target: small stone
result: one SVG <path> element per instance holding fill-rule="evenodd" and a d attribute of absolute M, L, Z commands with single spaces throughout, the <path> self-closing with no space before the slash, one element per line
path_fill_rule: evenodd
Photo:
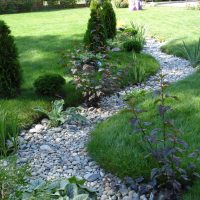
<path fill-rule="evenodd" d="M 40 145 L 40 150 L 45 151 L 50 151 L 48 152 L 52 151 L 51 147 L 48 145 L 42 145 L 41 147 Z"/>
<path fill-rule="evenodd" d="M 5 168 L 8 164 L 8 162 L 7 161 L 3 161 L 3 165 Z"/>
<path fill-rule="evenodd" d="M 58 144 L 61 140 L 61 138 L 56 138 L 55 142 L 56 141 Z"/>
<path fill-rule="evenodd" d="M 109 190 L 107 194 L 110 196 L 111 196 L 115 193 L 111 190 Z"/>
<path fill-rule="evenodd" d="M 118 52 L 122 50 L 121 49 L 117 47 L 114 48 L 110 51 L 114 52 Z"/>
<path fill-rule="evenodd" d="M 60 127 L 55 127 L 57 128 L 53 128 L 52 131 L 55 132 L 61 132 L 62 130 L 62 128 Z"/>
<path fill-rule="evenodd" d="M 105 174 L 101 171 L 100 172 L 101 177 L 104 177 Z"/>
<path fill-rule="evenodd" d="M 108 197 L 106 195 L 102 195 L 101 198 L 101 200 L 108 200 Z"/>
<path fill-rule="evenodd" d="M 119 192 L 123 195 L 121 196 L 126 196 L 128 193 L 128 189 L 126 188 L 120 188 Z"/>
<path fill-rule="evenodd" d="M 89 109 L 88 107 L 88 111 L 94 111 L 95 108 L 94 107 L 90 107 Z"/>
<path fill-rule="evenodd" d="M 139 195 L 136 193 L 134 193 L 133 196 L 133 200 L 139 200 Z"/>
<path fill-rule="evenodd" d="M 144 195 L 143 194 L 140 198 L 140 200 L 147 200 L 146 196 Z"/>
<path fill-rule="evenodd" d="M 40 131 L 45 127 L 43 125 L 39 124 L 38 123 L 35 127 L 36 130 Z"/>
<path fill-rule="evenodd" d="M 122 198 L 124 199 L 122 200 L 133 200 L 133 198 L 126 196 Z"/>
<path fill-rule="evenodd" d="M 37 133 L 41 132 L 44 127 L 42 126 L 44 125 L 39 124 L 38 123 L 35 127 L 29 130 L 29 133 Z"/>
<path fill-rule="evenodd" d="M 45 118 L 43 119 L 42 119 L 41 123 L 43 124 L 47 124 L 49 120 Z"/>
<path fill-rule="evenodd" d="M 100 174 L 93 174 L 89 173 L 91 174 L 87 174 L 83 177 L 89 182 L 92 182 L 100 178 Z"/>
<path fill-rule="evenodd" d="M 20 158 L 19 162 L 21 163 L 25 163 L 29 160 L 26 158 Z"/>

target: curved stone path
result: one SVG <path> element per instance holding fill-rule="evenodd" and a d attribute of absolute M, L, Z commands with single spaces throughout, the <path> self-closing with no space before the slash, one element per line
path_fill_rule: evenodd
<path fill-rule="evenodd" d="M 85 145 L 87 143 L 90 131 L 93 129 L 95 124 L 106 119 L 124 107 L 125 105 L 122 98 L 125 93 L 140 89 L 155 89 L 159 86 L 156 80 L 159 73 L 154 76 L 150 77 L 146 83 L 139 86 L 129 87 L 115 95 L 103 98 L 98 109 L 94 108 L 83 108 L 82 112 L 87 118 L 89 122 L 88 125 L 82 126 L 74 124 L 69 124 L 65 123 L 60 127 L 48 129 L 46 119 L 42 120 L 40 124 L 34 125 L 30 130 L 22 132 L 20 136 L 20 148 L 18 152 L 18 163 L 24 163 L 29 162 L 31 167 L 33 178 L 41 178 L 49 180 L 61 177 L 69 177 L 75 175 L 86 179 L 88 186 L 97 190 L 98 192 L 99 199 L 106 200 L 112 199 L 113 200 L 119 199 L 126 200 L 137 200 L 141 199 L 146 200 L 145 196 L 140 197 L 133 191 L 131 191 L 123 185 L 121 180 L 111 174 L 106 172 L 101 168 L 88 156 Z M 160 50 L 162 44 L 157 42 L 153 39 L 148 39 L 144 51 L 157 59 L 160 63 L 162 72 L 167 75 L 166 80 L 170 82 L 174 82 L 184 78 L 195 71 L 186 60 L 162 53 Z M 113 186 L 117 184 L 121 184 L 121 191 L 115 191 Z"/>

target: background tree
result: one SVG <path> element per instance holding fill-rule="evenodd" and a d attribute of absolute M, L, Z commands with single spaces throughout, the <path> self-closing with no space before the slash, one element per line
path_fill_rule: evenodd
<path fill-rule="evenodd" d="M 2 98 L 9 97 L 13 97 L 17 95 L 19 93 L 21 84 L 22 75 L 19 62 L 18 59 L 18 55 L 13 36 L 11 36 L 11 32 L 9 28 L 5 23 L 5 22 L 0 20 L 0 97 Z"/>
<path fill-rule="evenodd" d="M 104 0 L 102 7 L 102 18 L 103 20 L 106 33 L 108 39 L 113 39 L 116 35 L 116 16 L 110 0 Z"/>

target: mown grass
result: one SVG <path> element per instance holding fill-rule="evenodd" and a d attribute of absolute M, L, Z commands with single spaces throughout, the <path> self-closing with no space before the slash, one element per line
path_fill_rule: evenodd
<path fill-rule="evenodd" d="M 199 34 L 200 26 L 200 12 L 197 10 L 189 10 L 182 8 L 160 7 L 154 8 L 147 8 L 140 12 L 136 12 L 128 13 L 123 10 L 119 9 L 117 13 L 119 19 L 126 22 L 127 24 L 131 21 L 140 24 L 144 25 L 148 35 L 154 36 L 160 40 L 166 40 L 167 44 L 162 47 L 162 50 L 169 54 L 173 54 L 179 56 L 184 57 L 182 50 L 182 41 L 184 40 L 189 46 L 193 46 L 197 43 L 200 36 Z"/>
<path fill-rule="evenodd" d="M 33 81 L 39 76 L 46 73 L 57 73 L 66 76 L 66 69 L 61 66 L 60 62 L 61 56 L 61 52 L 66 49 L 74 49 L 80 44 L 84 30 L 86 27 L 86 21 L 89 15 L 89 11 L 84 11 L 85 14 L 85 18 L 81 18 L 77 21 L 77 16 L 74 10 L 65 10 L 61 11 L 55 11 L 43 12 L 29 13 L 5 15 L 1 15 L 0 19 L 4 20 L 11 27 L 12 33 L 15 37 L 16 43 L 19 51 L 20 61 L 23 71 L 23 79 L 22 92 L 17 98 L 8 100 L 0 100 L 0 104 L 6 111 L 10 111 L 19 117 L 20 122 L 23 127 L 30 125 L 41 116 L 32 110 L 33 107 L 38 106 L 43 106 L 47 108 L 50 106 L 50 99 L 42 98 L 36 95 L 33 88 Z M 81 97 L 79 93 L 75 91 L 74 85 L 67 84 L 66 89 L 67 92 L 66 105 L 78 105 L 81 101 Z M 78 12 L 82 13 L 81 8 Z M 67 76 L 65 80 L 69 80 Z"/>
<path fill-rule="evenodd" d="M 183 200 L 199 200 L 200 196 L 200 182 L 195 182 L 191 188 L 183 195 Z"/>
<path fill-rule="evenodd" d="M 147 160 L 144 158 L 148 152 L 145 147 L 145 143 L 141 141 L 140 135 L 133 133 L 131 128 L 130 119 L 134 116 L 129 112 L 123 111 L 108 120 L 98 125 L 94 131 L 93 131 L 91 139 L 88 145 L 88 151 L 95 160 L 106 169 L 116 174 L 121 177 L 128 176 L 137 177 L 142 175 L 147 178 L 149 177 L 150 171 L 155 166 L 155 162 L 152 160 Z M 196 74 L 192 75 L 187 78 L 172 85 L 168 89 L 169 93 L 178 97 L 179 101 L 170 103 L 174 109 L 174 112 L 170 113 L 169 117 L 174 120 L 175 124 L 183 133 L 182 137 L 190 146 L 189 152 L 200 147 L 200 123 L 199 125 L 200 117 L 200 92 L 199 88 L 200 82 L 200 74 L 198 71 Z M 152 95 L 149 94 L 137 105 L 141 108 L 146 108 L 149 112 L 143 116 L 144 120 L 153 122 L 153 127 L 159 127 L 160 122 L 158 116 L 156 116 L 156 109 L 153 103 Z M 198 196 L 198 190 L 194 189 L 185 195 Z M 187 165 L 190 160 L 186 157 L 183 161 L 183 165 Z M 200 162 L 197 161 L 198 170 L 200 170 Z M 200 186 L 194 186 L 198 188 Z"/>

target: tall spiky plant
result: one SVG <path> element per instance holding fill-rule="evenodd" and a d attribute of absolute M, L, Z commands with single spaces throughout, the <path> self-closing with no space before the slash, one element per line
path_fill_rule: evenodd
<path fill-rule="evenodd" d="M 186 57 L 194 68 L 200 66 L 200 37 L 199 40 L 197 44 L 190 48 L 183 40 L 183 52 Z"/>

